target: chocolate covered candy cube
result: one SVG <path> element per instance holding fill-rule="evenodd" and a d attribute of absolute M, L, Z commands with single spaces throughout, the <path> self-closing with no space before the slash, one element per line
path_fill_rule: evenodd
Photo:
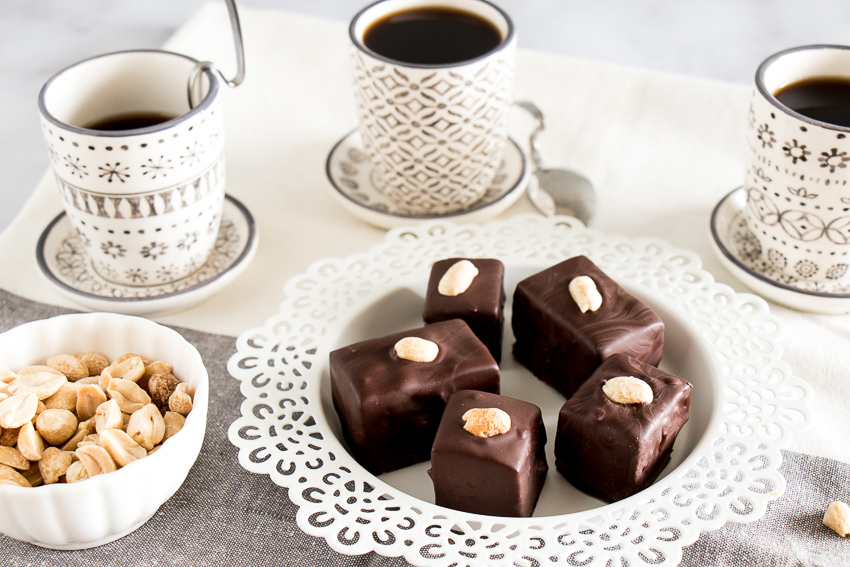
<path fill-rule="evenodd" d="M 674 441 L 689 417 L 691 386 L 687 381 L 625 355 L 615 354 L 607 359 L 560 409 L 555 446 L 556 468 L 569 482 L 584 492 L 608 502 L 614 502 L 635 494 L 652 484 L 670 460 Z"/>
<path fill-rule="evenodd" d="M 496 361 L 500 363 L 504 321 L 503 309 L 505 301 L 504 284 L 504 265 L 497 259 L 474 259 L 450 258 L 433 264 L 427 289 L 423 317 L 425 323 L 433 323 L 457 318 L 466 321 L 470 328 L 488 348 Z"/>
<path fill-rule="evenodd" d="M 603 361 L 615 353 L 623 353 L 652 365 L 657 365 L 661 358 L 664 340 L 664 323 L 650 308 L 627 292 L 584 256 L 576 256 L 527 278 L 517 285 L 513 302 L 512 326 L 516 339 L 513 350 L 516 359 L 531 370 L 535 376 L 548 383 L 569 398 Z"/>
<path fill-rule="evenodd" d="M 500 380 L 499 367 L 487 349 L 462 320 L 456 319 L 356 343 L 329 353 L 332 400 L 340 419 L 344 437 L 354 458 L 374 475 L 429 460 L 432 443 L 447 401 L 453 392 L 462 389 L 477 389 L 493 392 L 499 392 Z"/>
<path fill-rule="evenodd" d="M 527 517 L 532 515 L 548 469 L 545 454 L 546 433 L 540 410 L 536 405 L 516 399 L 485 392 L 463 390 L 452 395 L 446 408 L 431 451 L 431 468 L 429 472 L 435 489 L 435 504 L 472 513 L 500 516 Z"/>

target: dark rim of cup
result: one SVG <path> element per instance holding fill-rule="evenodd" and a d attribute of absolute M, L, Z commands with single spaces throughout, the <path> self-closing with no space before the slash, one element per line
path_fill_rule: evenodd
<path fill-rule="evenodd" d="M 823 44 L 814 44 L 816 45 L 799 46 L 781 51 L 769 57 L 762 62 L 758 68 L 755 75 L 755 83 L 756 87 L 762 96 L 771 104 L 783 112 L 803 122 L 826 129 L 844 132 L 850 132 L 850 128 L 829 123 L 813 119 L 797 112 L 780 102 L 766 87 L 764 83 L 764 77 L 768 68 L 779 59 L 789 54 L 801 51 L 816 50 L 839 50 L 850 51 L 850 46 Z"/>
<path fill-rule="evenodd" d="M 410 68 L 437 69 L 456 67 L 467 65 L 485 58 L 506 48 L 511 42 L 515 34 L 513 22 L 505 11 L 487 0 L 475 0 L 476 2 L 487 5 L 500 13 L 505 20 L 508 32 L 498 46 L 487 52 L 476 57 L 456 62 L 449 63 L 427 64 L 414 63 L 401 61 L 384 56 L 368 48 L 355 36 L 355 27 L 359 19 L 368 11 L 377 5 L 391 0 L 378 0 L 359 11 L 353 18 L 349 27 L 349 35 L 352 42 L 357 48 L 374 58 L 396 65 Z M 425 0 L 420 6 L 408 6 L 402 9 L 406 10 L 429 5 Z"/>
<path fill-rule="evenodd" d="M 124 54 L 137 53 L 156 53 L 180 57 L 196 64 L 200 62 L 195 59 L 185 55 L 169 51 L 154 49 L 142 49 L 112 52 L 98 55 L 75 63 L 61 70 L 52 76 L 45 84 L 41 90 L 38 99 L 39 110 L 46 119 L 57 126 L 74 133 L 98 137 L 127 137 L 154 133 L 167 129 L 188 119 L 202 112 L 211 106 L 219 88 L 218 82 L 214 73 L 208 69 L 204 71 L 208 78 L 210 87 L 202 102 L 188 112 L 172 119 L 155 125 L 142 128 L 114 131 L 108 131 L 85 128 L 68 124 L 55 118 L 47 109 L 44 100 L 46 91 L 57 78 L 68 70 L 96 59 Z M 189 77 L 187 74 L 187 87 Z"/>

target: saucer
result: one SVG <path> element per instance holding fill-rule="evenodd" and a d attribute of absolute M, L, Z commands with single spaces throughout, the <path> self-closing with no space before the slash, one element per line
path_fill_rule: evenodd
<path fill-rule="evenodd" d="M 526 188 L 530 173 L 524 153 L 512 138 L 505 146 L 501 163 L 492 184 L 479 200 L 460 210 L 441 214 L 417 213 L 391 201 L 376 188 L 359 130 L 355 129 L 334 146 L 327 159 L 326 172 L 332 186 L 332 193 L 337 202 L 352 214 L 373 225 L 387 229 L 433 219 L 445 219 L 457 222 L 483 222 L 499 214 L 516 202 Z"/>
<path fill-rule="evenodd" d="M 778 271 L 762 258 L 758 247 L 753 245 L 755 238 L 749 230 L 744 215 L 747 199 L 746 191 L 739 187 L 721 199 L 713 211 L 710 222 L 712 247 L 719 260 L 735 277 L 762 296 L 796 310 L 827 314 L 842 314 L 850 312 L 850 284 L 846 281 L 809 281 L 791 276 Z"/>
<path fill-rule="evenodd" d="M 225 195 L 220 230 L 211 256 L 199 270 L 184 278 L 167 284 L 159 284 L 132 286 L 112 283 L 102 278 L 93 268 L 84 250 L 83 245 L 64 212 L 57 216 L 46 228 L 39 239 L 36 252 L 38 264 L 43 274 L 59 293 L 75 303 L 96 311 L 107 311 L 131 315 L 146 315 L 185 309 L 208 298 L 222 289 L 240 274 L 250 263 L 257 249 L 258 231 L 252 215 L 241 202 L 229 195 Z"/>

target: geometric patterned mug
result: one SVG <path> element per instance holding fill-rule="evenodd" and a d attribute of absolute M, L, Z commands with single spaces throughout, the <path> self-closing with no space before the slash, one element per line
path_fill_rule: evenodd
<path fill-rule="evenodd" d="M 760 271 L 777 275 L 780 280 L 817 282 L 850 280 L 850 163 L 850 128 L 818 121 L 798 113 L 781 103 L 774 95 L 779 89 L 801 80 L 822 77 L 843 77 L 850 80 L 850 46 L 813 45 L 790 49 L 776 54 L 765 60 L 757 70 L 748 118 L 746 170 L 747 207 L 745 213 L 749 232 L 738 248 L 759 266 Z"/>
<path fill-rule="evenodd" d="M 354 17 L 350 25 L 356 101 L 360 130 L 376 188 L 391 200 L 417 213 L 438 214 L 459 210 L 481 198 L 489 187 L 499 166 L 507 137 L 507 120 L 510 107 L 517 41 L 512 22 L 503 10 L 483 0 L 381 0 L 367 7 Z M 474 14 L 493 25 L 502 39 L 494 49 L 474 58 L 450 63 L 422 64 L 398 61 L 377 53 L 364 45 L 363 36 L 371 24 L 389 14 L 419 7 L 445 7 Z"/>
<path fill-rule="evenodd" d="M 199 82 L 203 100 L 190 110 L 187 98 L 187 83 L 196 59 L 156 49 L 110 53 L 85 60 L 59 72 L 44 85 L 39 97 L 42 127 L 56 181 L 69 220 L 78 233 L 93 269 L 106 280 L 125 285 L 165 284 L 184 278 L 202 267 L 212 251 L 220 226 L 225 182 L 222 106 L 218 82 L 212 71 L 206 71 Z M 110 118 L 157 114 L 171 119 L 145 127 L 113 131 L 88 128 Z"/>

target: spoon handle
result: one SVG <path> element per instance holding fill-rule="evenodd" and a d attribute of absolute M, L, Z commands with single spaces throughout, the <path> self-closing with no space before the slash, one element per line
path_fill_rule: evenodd
<path fill-rule="evenodd" d="M 542 112 L 535 104 L 529 101 L 517 101 L 516 105 L 530 113 L 536 122 L 535 129 L 531 132 L 529 142 L 531 158 L 536 170 L 542 169 L 542 161 L 540 148 L 540 144 L 537 137 L 539 133 L 543 131 L 545 127 L 544 122 L 544 116 Z"/>

